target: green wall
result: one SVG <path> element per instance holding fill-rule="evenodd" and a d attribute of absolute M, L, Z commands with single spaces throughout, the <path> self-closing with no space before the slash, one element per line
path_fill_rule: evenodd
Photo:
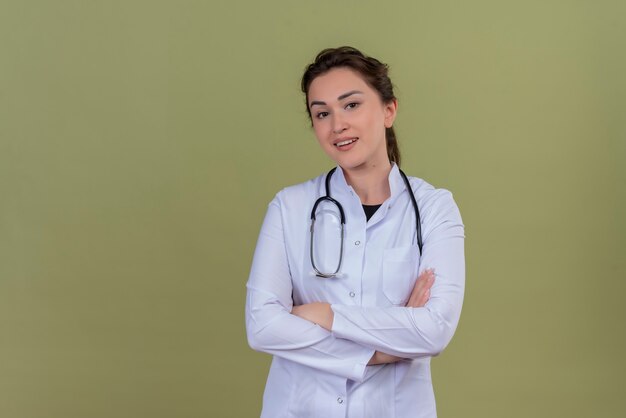
<path fill-rule="evenodd" d="M 280 188 L 315 176 L 332 165 L 318 148 L 306 117 L 298 82 L 303 68 L 322 47 L 350 44 L 389 63 L 401 105 L 397 125 L 406 171 L 454 192 L 466 225 L 467 291 L 461 324 L 450 347 L 432 363 L 440 417 L 623 417 L 626 412 L 626 302 L 626 4 L 622 1 L 317 1 L 234 2 L 218 1 L 0 1 L 0 418 L 257 417 L 270 357 L 247 348 L 243 312 L 246 280 L 257 235 L 268 202 Z"/>

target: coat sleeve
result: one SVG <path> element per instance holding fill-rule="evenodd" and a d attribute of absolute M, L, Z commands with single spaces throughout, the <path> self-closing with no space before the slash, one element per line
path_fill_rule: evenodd
<path fill-rule="evenodd" d="M 334 313 L 332 332 L 334 336 L 352 341 L 382 352 L 405 358 L 439 355 L 451 340 L 459 321 L 463 299 L 465 278 L 464 245 L 464 227 L 457 207 L 449 192 L 439 189 L 434 200 L 428 203 L 429 208 L 428 215 L 423 223 L 429 226 L 428 232 L 425 236 L 420 271 L 433 267 L 435 274 L 435 279 L 430 298 L 424 307 L 417 308 L 401 307 L 368 307 L 348 306 L 336 304 L 330 305 Z"/>
<path fill-rule="evenodd" d="M 285 245 L 279 199 L 275 198 L 270 204 L 259 236 L 247 285 L 247 293 L 245 313 L 248 342 L 253 349 L 281 357 L 294 362 L 318 369 L 356 381 L 361 381 L 366 378 L 367 364 L 374 353 L 372 349 L 336 336 L 319 326 L 290 313 L 293 305 L 292 296 L 292 284 Z"/>

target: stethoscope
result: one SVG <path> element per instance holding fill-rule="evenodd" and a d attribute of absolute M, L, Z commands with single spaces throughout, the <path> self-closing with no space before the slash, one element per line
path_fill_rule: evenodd
<path fill-rule="evenodd" d="M 316 276 L 323 278 L 331 278 L 336 276 L 341 267 L 343 256 L 345 220 L 345 214 L 342 205 L 330 195 L 330 180 L 337 167 L 335 167 L 328 172 L 325 179 L 325 187 L 326 195 L 318 198 L 313 206 L 311 213 L 310 242 L 310 257 L 312 266 L 316 273 Z M 313 251 L 314 245 L 314 227 L 316 219 L 316 211 L 319 204 L 326 201 L 332 203 L 337 207 L 340 215 L 341 228 L 340 232 L 341 238 L 339 260 L 336 270 L 332 273 L 324 273 L 319 270 L 315 264 Z M 422 242 L 420 216 L 416 200 L 407 177 L 403 171 L 399 170 L 407 189 L 415 212 L 418 245 L 421 255 L 423 246 Z"/>

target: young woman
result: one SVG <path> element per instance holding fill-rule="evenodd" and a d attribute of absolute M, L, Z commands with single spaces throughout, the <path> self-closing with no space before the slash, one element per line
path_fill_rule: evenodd
<path fill-rule="evenodd" d="M 386 65 L 348 46 L 321 51 L 303 74 L 302 89 L 315 134 L 323 151 L 338 165 L 335 169 L 312 180 L 284 189 L 271 201 L 259 237 L 247 286 L 246 323 L 250 347 L 274 355 L 264 395 L 262 417 L 332 417 L 371 418 L 437 417 L 430 372 L 430 358 L 440 353 L 450 341 L 459 321 L 464 290 L 464 226 L 450 191 L 435 188 L 419 178 L 407 177 L 399 170 L 400 156 L 393 127 L 398 107 Z"/>

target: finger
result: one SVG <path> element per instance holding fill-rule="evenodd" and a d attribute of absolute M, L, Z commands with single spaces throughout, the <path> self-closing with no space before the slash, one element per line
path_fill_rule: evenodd
<path fill-rule="evenodd" d="M 410 297 L 405 306 L 408 307 L 415 307 L 416 300 L 418 296 L 412 293 Z"/>
<path fill-rule="evenodd" d="M 417 281 L 415 282 L 420 282 L 425 280 L 428 276 L 430 271 L 426 270 L 419 275 Z"/>
<path fill-rule="evenodd" d="M 428 289 L 423 289 L 416 301 L 417 306 L 420 307 L 424 305 L 425 301 L 426 294 L 428 291 Z"/>
<path fill-rule="evenodd" d="M 424 283 L 424 287 L 430 289 L 433 285 L 436 277 L 433 271 L 428 277 L 425 284 Z"/>
<path fill-rule="evenodd" d="M 434 270 L 432 269 L 428 269 L 424 271 L 420 277 L 423 277 L 423 281 L 427 281 L 433 278 L 434 276 Z"/>
<path fill-rule="evenodd" d="M 425 279 L 419 278 L 418 279 L 414 285 L 412 292 L 412 294 L 416 294 L 415 295 L 419 294 L 422 288 L 424 287 Z"/>
<path fill-rule="evenodd" d="M 414 298 L 419 296 L 425 287 L 429 287 L 429 283 L 432 279 L 432 272 L 428 271 L 422 272 L 416 281 L 412 290 L 411 296 Z"/>
<path fill-rule="evenodd" d="M 415 287 L 412 292 L 409 299 L 409 303 L 411 306 L 415 306 L 418 302 L 422 296 L 425 289 L 423 285 L 421 285 Z"/>
<path fill-rule="evenodd" d="M 415 292 L 416 293 L 412 294 L 409 300 L 406 305 L 408 307 L 418 307 L 419 301 L 421 297 L 421 293 Z"/>
<path fill-rule="evenodd" d="M 425 291 L 430 289 L 434 282 L 435 277 L 433 269 L 427 269 L 422 272 L 418 278 L 415 283 L 408 301 L 405 306 L 410 307 L 419 307 L 423 306 L 426 302 L 430 296 L 425 296 Z"/>
<path fill-rule="evenodd" d="M 421 283 L 419 281 L 415 283 L 413 288 L 411 291 L 410 298 L 412 298 L 416 297 L 419 293 L 421 288 L 423 287 Z"/>
<path fill-rule="evenodd" d="M 430 297 L 430 289 L 423 289 L 420 293 L 411 298 L 410 299 L 406 306 L 415 308 L 424 306 Z"/>
<path fill-rule="evenodd" d="M 427 282 L 425 284 L 420 294 L 420 301 L 419 299 L 420 306 L 424 306 L 430 297 L 431 293 L 432 286 L 434 285 L 435 278 L 434 274 L 433 276 L 429 278 Z"/>
<path fill-rule="evenodd" d="M 421 292 L 419 298 L 418 303 L 420 307 L 424 306 L 429 299 L 430 299 L 431 293 L 431 289 L 434 283 L 435 279 L 434 273 L 428 280 Z"/>
<path fill-rule="evenodd" d="M 422 287 L 417 291 L 413 292 L 407 304 L 407 306 L 414 307 L 419 307 L 423 306 L 428 297 L 425 293 L 429 292 L 429 288 L 423 287 Z"/>
<path fill-rule="evenodd" d="M 414 287 L 413 291 L 415 292 L 419 292 L 421 288 L 425 286 L 425 285 L 432 277 L 434 275 L 432 270 L 429 269 L 422 272 L 416 281 L 414 285 Z"/>
<path fill-rule="evenodd" d="M 425 291 L 421 293 L 420 294 L 416 299 L 415 302 L 416 307 L 420 307 L 423 306 L 424 302 L 424 297 Z"/>

